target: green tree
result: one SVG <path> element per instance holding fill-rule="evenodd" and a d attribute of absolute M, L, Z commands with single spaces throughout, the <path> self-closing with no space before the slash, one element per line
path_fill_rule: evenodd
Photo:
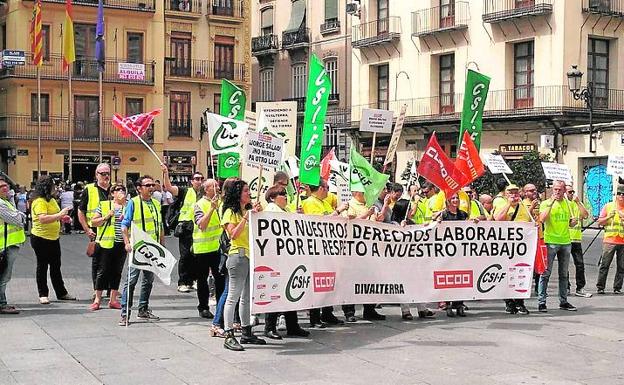
<path fill-rule="evenodd" d="M 506 161 L 514 174 L 508 176 L 511 182 L 522 188 L 526 184 L 530 183 L 535 185 L 540 192 L 545 190 L 546 181 L 541 164 L 541 162 L 547 162 L 552 160 L 550 154 L 540 154 L 537 150 L 524 155 L 522 159 L 516 160 L 512 160 Z M 473 188 L 475 188 L 479 194 L 495 194 L 498 192 L 496 188 L 496 181 L 504 176 L 498 174 L 494 175 L 487 169 L 486 173 L 472 183 Z"/>

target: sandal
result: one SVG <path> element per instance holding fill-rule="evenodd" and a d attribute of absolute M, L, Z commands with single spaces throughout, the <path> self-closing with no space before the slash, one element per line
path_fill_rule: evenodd
<path fill-rule="evenodd" d="M 209 330 L 209 335 L 212 337 L 225 338 L 226 336 L 226 332 L 221 328 L 219 326 L 213 325 Z"/>

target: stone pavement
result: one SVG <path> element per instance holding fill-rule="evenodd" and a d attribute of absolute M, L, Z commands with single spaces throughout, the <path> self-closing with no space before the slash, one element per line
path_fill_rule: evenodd
<path fill-rule="evenodd" d="M 557 310 L 556 272 L 551 280 L 549 304 L 551 308 L 547 314 L 537 314 L 535 297 L 526 302 L 532 314 L 525 316 L 505 314 L 502 301 L 469 302 L 470 310 L 464 319 L 448 319 L 442 314 L 431 320 L 402 321 L 398 306 L 385 306 L 380 312 L 389 316 L 386 322 L 359 322 L 350 326 L 313 330 L 310 339 L 286 339 L 260 347 L 252 347 L 241 353 L 227 351 L 222 346 L 223 340 L 208 337 L 209 322 L 198 317 L 194 293 L 180 294 L 174 289 L 156 281 L 150 304 L 162 321 L 152 323 L 136 322 L 127 328 L 117 326 L 119 312 L 107 308 L 94 313 L 88 310 L 91 292 L 90 261 L 84 254 L 86 240 L 84 236 L 73 235 L 62 237 L 63 271 L 67 288 L 81 299 L 75 303 L 53 301 L 49 306 L 39 306 L 34 276 L 34 256 L 29 246 L 23 247 L 7 290 L 9 300 L 23 311 L 17 316 L 0 315 L 0 384 L 224 384 L 479 384 L 624 384 L 624 322 L 621 309 L 624 297 L 610 294 L 589 299 L 570 297 L 570 301 L 580 309 L 576 314 Z M 586 255 L 588 289 L 594 292 L 601 237 Z M 177 252 L 176 238 L 168 238 L 168 247 Z M 614 270 L 612 265 L 608 289 L 610 293 Z M 586 234 L 586 246 L 594 234 Z"/>

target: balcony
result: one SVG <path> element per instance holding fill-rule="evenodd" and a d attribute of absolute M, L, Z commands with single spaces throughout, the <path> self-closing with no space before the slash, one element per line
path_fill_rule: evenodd
<path fill-rule="evenodd" d="M 37 121 L 32 119 L 30 115 L 10 115 L 0 117 L 0 139 L 21 140 L 37 140 L 37 134 L 38 126 Z M 50 116 L 41 123 L 41 139 L 47 141 L 69 141 L 69 136 L 68 117 Z M 73 141 L 82 142 L 99 142 L 98 121 L 79 119 L 74 119 L 74 130 Z M 122 137 L 118 130 L 112 124 L 111 119 L 103 119 L 103 125 L 102 140 L 106 143 L 139 143 L 137 139 L 133 137 L 128 138 Z M 154 129 L 152 125 L 143 137 L 146 142 L 153 143 L 153 139 Z"/>
<path fill-rule="evenodd" d="M 467 2 L 457 2 L 451 5 L 440 7 L 441 6 L 420 10 L 412 13 L 412 36 L 421 37 L 431 35 L 438 33 L 467 29 L 470 18 L 469 5 Z"/>
<path fill-rule="evenodd" d="M 299 97 L 297 98 L 290 98 L 282 99 L 282 101 L 296 101 L 297 103 L 297 111 L 300 112 L 304 112 L 305 108 L 305 104 L 306 98 L 304 97 Z"/>
<path fill-rule="evenodd" d="M 189 118 L 185 119 L 169 119 L 168 124 L 169 133 L 169 137 L 188 138 L 192 138 L 192 120 Z"/>
<path fill-rule="evenodd" d="M 362 48 L 382 44 L 389 43 L 396 39 L 400 39 L 401 29 L 400 17 L 396 16 L 373 21 L 353 26 L 352 41 L 352 48 Z"/>
<path fill-rule="evenodd" d="M 133 11 L 154 13 L 156 9 L 156 0 L 104 0 L 103 5 L 104 8 L 113 9 L 117 9 L 127 11 Z M 98 0 L 75 0 L 71 2 L 73 6 L 81 6 L 98 7 Z M 65 6 L 66 0 L 43 0 L 43 3 L 53 3 L 62 4 L 63 8 Z M 24 0 L 27 1 L 32 2 L 32 0 Z"/>
<path fill-rule="evenodd" d="M 340 94 L 338 93 L 330 93 L 328 99 L 328 103 L 332 104 L 339 103 L 340 99 Z"/>
<path fill-rule="evenodd" d="M 205 81 L 211 81 L 216 82 L 225 79 L 237 81 L 245 81 L 245 65 L 240 63 L 223 63 L 205 60 L 181 60 L 173 58 L 174 60 L 165 60 L 165 76 L 172 78 L 178 78 Z"/>
<path fill-rule="evenodd" d="M 174 17 L 186 19 L 198 19 L 202 16 L 201 4 L 201 0 L 164 0 L 165 10 L 165 15 L 170 17 Z"/>
<path fill-rule="evenodd" d="M 553 10 L 552 0 L 484 0 L 484 9 L 482 17 L 483 21 L 487 23 L 497 23 L 511 19 L 552 14 Z"/>
<path fill-rule="evenodd" d="M 334 33 L 340 32 L 340 22 L 337 18 L 335 19 L 331 19 L 325 20 L 325 21 L 320 27 L 320 32 L 323 36 Z"/>
<path fill-rule="evenodd" d="M 212 5 L 208 5 L 207 12 L 208 10 L 207 17 L 209 20 L 213 20 L 226 22 L 233 23 L 242 22 L 243 16 L 243 12 L 242 1 L 235 1 L 237 0 L 229 1 L 217 1 L 212 1 Z"/>
<path fill-rule="evenodd" d="M 566 114 L 577 114 L 584 115 L 588 114 L 588 110 L 582 100 L 574 100 L 567 85 L 560 86 L 536 86 L 531 89 L 510 89 L 490 91 L 484 109 L 484 118 L 515 119 L 549 116 L 560 116 Z M 459 121 L 463 102 L 463 93 L 449 95 L 410 99 L 394 101 L 390 101 L 387 109 L 398 111 L 403 103 L 408 105 L 407 116 L 410 123 Z M 608 89 L 600 92 L 604 97 L 595 99 L 594 118 L 602 116 L 622 119 L 624 115 L 624 90 Z M 352 106 L 352 120 L 358 122 L 361 118 L 361 113 L 363 108 L 378 108 L 378 103 Z"/>
<path fill-rule="evenodd" d="M 586 13 L 595 14 L 606 16 L 620 17 L 624 17 L 624 0 L 583 0 L 582 11 Z"/>
<path fill-rule="evenodd" d="M 144 85 L 154 86 L 154 63 L 143 64 L 127 63 L 113 59 L 106 59 L 105 64 L 105 70 L 103 73 L 103 82 L 110 83 L 114 83 Z M 72 80 L 81 81 L 97 82 L 99 77 L 98 66 L 98 62 L 92 57 L 77 58 L 73 65 Z M 40 73 L 42 79 L 55 80 L 64 80 L 68 79 L 68 75 L 67 71 L 63 71 L 62 64 L 62 56 L 58 54 L 51 54 L 49 59 L 45 61 L 39 69 Z M 32 64 L 32 54 L 26 53 L 26 65 L 4 68 L 0 70 L 0 79 L 7 78 L 25 78 L 36 79 L 37 67 Z"/>
<path fill-rule="evenodd" d="M 269 34 L 267 35 L 253 37 L 251 41 L 252 49 L 252 55 L 257 57 L 261 56 L 277 54 L 279 45 L 278 35 L 274 34 Z"/>
<path fill-rule="evenodd" d="M 292 50 L 301 48 L 305 48 L 309 47 L 311 39 L 310 34 L 309 28 L 299 28 L 298 30 L 292 31 L 286 31 L 282 33 L 282 49 L 287 50 Z"/>

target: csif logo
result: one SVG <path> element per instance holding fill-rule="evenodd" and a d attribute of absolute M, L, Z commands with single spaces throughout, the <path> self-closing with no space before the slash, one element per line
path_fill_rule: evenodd
<path fill-rule="evenodd" d="M 317 164 L 316 157 L 314 154 L 310 154 L 305 160 L 304 163 L 304 167 L 305 171 L 311 171 Z"/>
<path fill-rule="evenodd" d="M 499 264 L 494 264 L 487 267 L 480 275 L 477 282 L 477 290 L 482 293 L 486 293 L 494 289 L 505 278 L 507 274 L 502 271 L 502 266 Z"/>
<path fill-rule="evenodd" d="M 228 156 L 224 162 L 224 167 L 227 168 L 233 168 L 238 167 L 239 162 L 237 158 L 233 156 Z"/>
<path fill-rule="evenodd" d="M 212 148 L 219 151 L 228 149 L 233 148 L 237 146 L 237 139 L 240 136 L 233 131 L 237 129 L 237 124 L 234 122 L 223 122 L 219 127 L 215 133 L 214 137 L 212 139 Z"/>
<path fill-rule="evenodd" d="M 304 265 L 300 265 L 295 268 L 288 281 L 285 290 L 285 294 L 287 299 L 291 302 L 298 302 L 305 294 L 307 290 L 310 286 L 311 276 L 307 273 L 307 269 Z"/>

